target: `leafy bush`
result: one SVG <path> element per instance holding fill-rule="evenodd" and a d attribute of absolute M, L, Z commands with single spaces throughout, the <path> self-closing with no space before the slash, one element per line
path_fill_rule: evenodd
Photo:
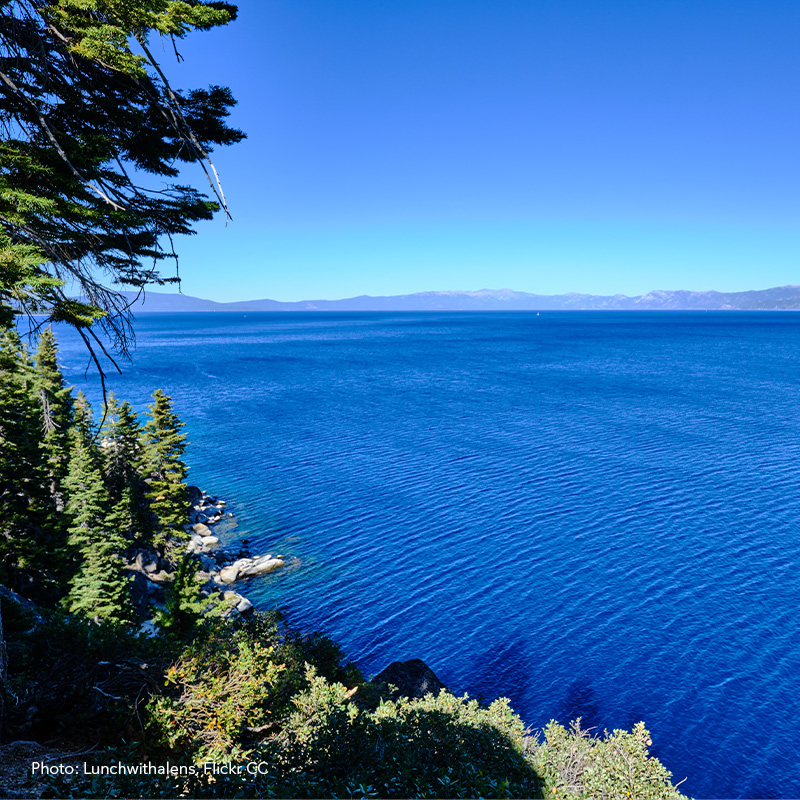
<path fill-rule="evenodd" d="M 68 725 L 75 740 L 105 743 L 106 747 L 86 759 L 97 764 L 169 763 L 195 773 L 187 775 L 92 775 L 48 779 L 47 794 L 66 797 L 229 797 L 233 796 L 290 797 L 537 797 L 552 800 L 681 800 L 666 769 L 647 753 L 650 737 L 642 724 L 593 739 L 576 722 L 569 730 L 553 721 L 540 741 L 527 736 L 522 722 L 503 698 L 488 706 L 444 692 L 419 699 L 382 699 L 380 688 L 365 681 L 357 667 L 344 661 L 340 647 L 325 636 L 301 634 L 288 628 L 278 612 L 254 614 L 250 619 L 205 619 L 188 643 L 163 634 L 151 640 L 135 636 L 120 626 L 90 623 L 59 612 L 34 612 L 5 600 L 3 609 L 9 643 L 9 674 L 17 733 L 52 735 Z M 212 772 L 196 766 L 205 762 L 241 765 L 239 773 Z M 26 723 L 25 711 L 39 709 Z M 257 771 L 247 770 L 246 763 L 261 765 Z"/>
<path fill-rule="evenodd" d="M 266 614 L 255 614 L 248 620 L 209 620 L 165 673 L 166 693 L 153 699 L 148 710 L 150 745 L 169 753 L 187 753 L 199 760 L 231 760 L 245 758 L 258 740 L 277 731 L 290 711 L 292 697 L 305 686 L 305 664 L 311 659 L 330 675 L 349 675 L 353 680 L 364 681 L 357 669 L 343 664 L 339 646 L 319 635 L 304 637 L 286 630 L 279 613 Z"/>
<path fill-rule="evenodd" d="M 524 726 L 503 699 L 486 708 L 467 698 L 458 698 L 446 692 L 416 700 L 381 701 L 375 709 L 361 708 L 354 702 L 358 688 L 348 690 L 343 684 L 329 682 L 309 668 L 307 678 L 309 686 L 294 699 L 294 709 L 280 735 L 261 747 L 260 759 L 275 766 L 268 776 L 255 784 L 256 793 L 298 797 L 341 796 L 418 797 L 538 797 L 539 781 L 524 757 Z"/>
<path fill-rule="evenodd" d="M 581 800 L 632 800 L 680 800 L 683 796 L 670 784 L 671 774 L 657 759 L 649 756 L 646 748 L 652 744 L 648 731 L 641 722 L 636 724 L 632 732 L 618 730 L 599 738 L 590 736 L 576 721 L 569 729 L 553 721 L 545 729 L 544 742 L 533 748 L 531 760 L 534 768 L 544 781 L 544 797 L 548 800 L 562 800 L 566 798 Z"/>

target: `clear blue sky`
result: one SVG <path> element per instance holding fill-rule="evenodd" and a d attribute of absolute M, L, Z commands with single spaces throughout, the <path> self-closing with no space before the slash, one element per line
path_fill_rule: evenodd
<path fill-rule="evenodd" d="M 176 66 L 169 47 L 162 54 L 177 87 L 229 84 L 239 102 L 231 121 L 248 132 L 248 141 L 214 154 L 235 220 L 226 227 L 221 219 L 200 226 L 198 236 L 179 241 L 184 293 L 221 300 L 264 298 L 299 300 L 451 289 L 509 288 L 536 293 L 638 294 L 657 288 L 739 290 L 800 283 L 800 47 L 800 5 L 794 0 L 499 0 L 242 0 L 239 20 L 223 30 L 191 34 L 179 46 L 186 62 Z"/>

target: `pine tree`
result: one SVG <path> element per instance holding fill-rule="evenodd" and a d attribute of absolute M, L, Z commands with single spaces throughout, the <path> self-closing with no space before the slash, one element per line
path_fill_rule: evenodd
<path fill-rule="evenodd" d="M 60 512 L 64 509 L 63 482 L 66 476 L 69 457 L 69 430 L 72 420 L 72 400 L 70 388 L 65 386 L 62 374 L 58 366 L 56 341 L 51 329 L 45 329 L 39 337 L 35 360 L 34 388 L 40 405 L 39 412 L 42 431 L 42 446 L 46 456 L 50 495 L 56 512 Z"/>
<path fill-rule="evenodd" d="M 194 556 L 184 553 L 178 564 L 172 584 L 168 587 L 165 602 L 165 609 L 157 614 L 156 621 L 162 629 L 178 637 L 186 637 L 205 619 L 220 615 L 224 609 L 219 591 L 204 597 L 201 593 L 203 584 L 197 579 L 198 559 Z"/>
<path fill-rule="evenodd" d="M 113 507 L 107 518 L 109 529 L 126 535 L 130 539 L 148 543 L 152 535 L 151 515 L 145 495 L 146 487 L 138 467 L 142 459 L 141 429 L 130 405 L 126 402 L 119 403 L 113 394 L 108 395 L 106 410 L 106 421 L 101 431 L 101 451 L 104 475 Z"/>
<path fill-rule="evenodd" d="M 133 620 L 134 614 L 130 594 L 130 580 L 112 542 L 100 540 L 83 549 L 84 557 L 79 570 L 71 582 L 71 587 L 64 604 L 70 612 L 84 616 L 95 621 L 102 620 L 120 623 L 128 623 Z"/>
<path fill-rule="evenodd" d="M 90 445 L 94 437 L 94 425 L 92 409 L 87 399 L 82 391 L 78 391 L 73 404 L 73 422 L 72 426 L 77 434 Z"/>
<path fill-rule="evenodd" d="M 68 546 L 77 564 L 64 605 L 70 611 L 94 619 L 100 618 L 121 621 L 132 619 L 129 584 L 119 557 L 125 545 L 123 537 L 109 530 L 107 517 L 110 503 L 108 491 L 104 483 L 92 437 L 92 408 L 80 392 L 75 400 L 75 422 L 70 431 L 70 450 L 69 469 L 64 484 L 67 491 L 66 511 L 70 520 Z"/>
<path fill-rule="evenodd" d="M 33 367 L 16 331 L 9 329 L 0 333 L 0 581 L 26 593 L 39 597 L 53 582 L 47 575 L 53 542 L 44 527 L 48 508 L 48 496 L 44 488 L 47 471 L 41 443 L 41 430 L 37 405 L 33 393 Z"/>
<path fill-rule="evenodd" d="M 206 30 L 226 24 L 237 16 L 235 7 L 223 2 L 171 0 L 4 0 L 0 4 L 0 125 L 4 134 L 0 149 L 0 325 L 10 323 L 12 307 L 49 313 L 51 319 L 70 322 L 81 331 L 88 346 L 92 340 L 92 320 L 118 337 L 117 344 L 124 348 L 130 319 L 124 298 L 97 278 L 107 274 L 111 285 L 143 286 L 179 280 L 158 275 L 158 264 L 173 262 L 175 236 L 192 233 L 196 222 L 210 218 L 225 201 L 209 154 L 214 146 L 239 142 L 245 135 L 224 123 L 234 100 L 229 90 L 219 86 L 187 91 L 173 90 L 148 46 L 151 33 L 175 44 L 192 30 Z M 216 203 L 181 180 L 181 162 L 199 162 L 212 182 Z"/>
<path fill-rule="evenodd" d="M 108 495 L 91 441 L 77 425 L 70 432 L 70 455 L 68 472 L 64 484 L 67 491 L 66 511 L 70 519 L 69 532 L 70 536 L 69 543 L 71 547 L 82 548 L 94 541 L 98 541 L 102 536 L 108 511 Z M 81 408 L 76 402 L 76 409 Z"/>
<path fill-rule="evenodd" d="M 92 409 L 84 394 L 79 391 L 75 398 L 73 423 L 69 431 L 69 457 L 67 474 L 64 480 L 66 499 L 65 511 L 69 521 L 69 547 L 79 550 L 94 540 L 100 539 L 109 509 L 108 492 L 101 473 L 98 454 L 94 445 Z"/>
<path fill-rule="evenodd" d="M 133 480 L 138 473 L 136 465 L 140 458 L 141 446 L 140 442 L 141 430 L 130 406 L 127 402 L 119 403 L 113 393 L 108 394 L 105 411 L 105 422 L 101 431 L 101 441 L 103 468 L 106 481 L 113 500 L 117 500 L 121 495 L 123 488 Z"/>
<path fill-rule="evenodd" d="M 188 470 L 181 458 L 187 444 L 180 430 L 185 425 L 173 411 L 171 399 L 159 389 L 153 393 L 154 402 L 149 408 L 149 419 L 144 428 L 143 441 L 144 454 L 143 463 L 150 489 L 147 495 L 151 509 L 156 515 L 161 544 L 166 544 L 170 537 L 181 537 L 185 535 L 183 527 L 187 520 L 188 496 L 185 480 Z"/>

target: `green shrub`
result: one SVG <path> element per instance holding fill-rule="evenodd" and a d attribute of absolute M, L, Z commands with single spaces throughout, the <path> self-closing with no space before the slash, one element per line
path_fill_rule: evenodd
<path fill-rule="evenodd" d="M 121 626 L 93 623 L 58 612 L 35 612 L 5 600 L 3 609 L 9 646 L 9 680 L 18 735 L 69 733 L 73 738 L 108 745 L 85 759 L 96 764 L 166 763 L 196 770 L 190 776 L 106 775 L 48 779 L 48 795 L 68 797 L 321 797 L 536 797 L 551 800 L 681 800 L 667 770 L 646 751 L 651 743 L 643 724 L 594 739 L 576 723 L 569 729 L 550 722 L 541 741 L 527 737 L 523 724 L 503 698 L 488 706 L 444 692 L 419 699 L 382 699 L 378 688 L 364 680 L 358 668 L 344 661 L 340 647 L 322 635 L 303 635 L 287 628 L 278 612 L 253 614 L 249 619 L 206 619 L 187 643 L 163 634 L 152 641 L 133 635 Z M 240 764 L 243 771 L 233 775 L 196 769 L 205 761 Z M 39 708 L 36 716 L 23 725 L 26 709 Z M 261 764 L 258 771 L 247 771 L 247 762 Z"/>
<path fill-rule="evenodd" d="M 576 721 L 569 730 L 555 722 L 551 722 L 545 730 L 543 742 L 532 749 L 531 760 L 534 768 L 544 781 L 544 797 L 548 800 L 595 800 L 600 797 L 606 800 L 680 800 L 684 797 L 670 784 L 671 774 L 657 759 L 648 755 L 647 747 L 652 744 L 649 734 L 641 722 L 635 725 L 632 732 L 617 730 L 598 738 L 590 736 Z"/>
<path fill-rule="evenodd" d="M 265 744 L 260 753 L 263 760 L 276 766 L 269 776 L 254 787 L 260 794 L 301 797 L 332 796 L 431 797 L 537 797 L 539 783 L 524 755 L 524 727 L 505 700 L 498 700 L 486 709 L 473 700 L 458 698 L 446 692 L 416 700 L 381 701 L 376 709 L 359 708 L 354 701 L 357 692 L 339 683 L 330 683 L 310 669 L 307 675 L 309 686 L 295 698 L 293 710 L 280 736 Z"/>
<path fill-rule="evenodd" d="M 166 692 L 150 701 L 148 730 L 150 745 L 168 754 L 190 754 L 197 760 L 225 761 L 245 758 L 259 740 L 278 731 L 290 712 L 292 699 L 306 684 L 306 662 L 311 660 L 329 675 L 351 675 L 354 680 L 363 680 L 357 669 L 343 664 L 339 646 L 319 635 L 307 637 L 287 631 L 279 613 L 258 613 L 246 620 L 209 619 L 165 673 Z"/>

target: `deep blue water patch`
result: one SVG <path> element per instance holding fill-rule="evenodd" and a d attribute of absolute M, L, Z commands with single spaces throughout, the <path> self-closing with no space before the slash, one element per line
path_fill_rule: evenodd
<path fill-rule="evenodd" d="M 800 316 L 788 313 L 517 313 L 208 314 L 140 315 L 135 359 L 108 383 L 141 411 L 157 386 L 169 393 L 187 426 L 192 481 L 227 498 L 256 550 L 298 555 L 301 568 L 252 581 L 242 590 L 263 607 L 283 605 L 296 623 L 338 639 L 369 674 L 396 659 L 423 658 L 456 693 L 508 698 L 531 727 L 578 716 L 596 729 L 626 727 L 645 719 L 654 739 L 653 749 L 689 794 L 706 798 L 800 797 L 795 738 L 800 676 Z M 69 332 L 59 331 L 66 374 L 99 405 L 99 383 L 82 377 L 87 358 Z"/>

